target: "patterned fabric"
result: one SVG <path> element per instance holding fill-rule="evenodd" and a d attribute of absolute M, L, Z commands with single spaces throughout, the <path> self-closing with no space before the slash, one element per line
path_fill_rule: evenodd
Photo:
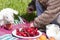
<path fill-rule="evenodd" d="M 12 36 L 11 34 L 5 34 L 7 35 L 0 36 L 0 40 L 17 40 L 17 38 Z"/>
<path fill-rule="evenodd" d="M 0 36 L 0 40 L 37 40 L 35 39 L 19 39 L 15 37 L 14 37 L 10 34 L 5 34 L 7 35 Z"/>

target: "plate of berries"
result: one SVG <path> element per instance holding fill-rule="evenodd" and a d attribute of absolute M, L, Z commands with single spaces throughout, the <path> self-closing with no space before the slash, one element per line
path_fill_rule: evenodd
<path fill-rule="evenodd" d="M 42 31 L 41 33 L 37 28 L 33 27 L 28 27 L 30 28 L 25 28 L 15 29 L 12 33 L 13 35 L 19 38 L 37 38 L 41 36 L 42 35 Z"/>

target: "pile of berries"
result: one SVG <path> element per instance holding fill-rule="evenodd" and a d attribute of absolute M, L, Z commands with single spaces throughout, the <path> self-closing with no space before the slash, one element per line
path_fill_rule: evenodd
<path fill-rule="evenodd" d="M 16 29 L 16 35 L 26 37 L 33 37 L 39 35 L 38 30 L 38 29 L 34 27 L 30 27 L 28 28 L 22 28 L 22 30 Z"/>

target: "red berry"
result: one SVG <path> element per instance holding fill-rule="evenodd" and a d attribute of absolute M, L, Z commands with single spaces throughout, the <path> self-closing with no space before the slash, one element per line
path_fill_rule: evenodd
<path fill-rule="evenodd" d="M 22 31 L 19 31 L 19 29 L 17 29 L 17 35 L 27 37 L 31 36 L 31 37 L 35 36 L 39 34 L 37 31 L 38 31 L 37 28 L 33 27 L 29 27 L 27 28 L 23 28 Z"/>
<path fill-rule="evenodd" d="M 34 30 L 35 35 L 37 32 L 37 30 Z"/>
<path fill-rule="evenodd" d="M 35 35 L 35 33 L 33 31 L 29 34 L 31 35 Z"/>
<path fill-rule="evenodd" d="M 22 35 L 25 37 L 28 35 L 24 34 Z"/>
<path fill-rule="evenodd" d="M 28 29 L 27 32 L 30 33 L 31 31 L 32 30 Z"/>
<path fill-rule="evenodd" d="M 23 32 L 21 32 L 22 37 L 23 36 L 28 36 Z"/>
<path fill-rule="evenodd" d="M 18 36 L 19 30 L 19 29 L 16 29 L 16 33 Z"/>
<path fill-rule="evenodd" d="M 27 31 L 32 31 L 36 28 L 32 27 L 30 28 L 30 27 L 25 30 Z"/>
<path fill-rule="evenodd" d="M 19 33 L 16 35 L 21 36 L 23 35 Z"/>
<path fill-rule="evenodd" d="M 19 32 L 19 29 L 16 29 L 17 32 Z"/>

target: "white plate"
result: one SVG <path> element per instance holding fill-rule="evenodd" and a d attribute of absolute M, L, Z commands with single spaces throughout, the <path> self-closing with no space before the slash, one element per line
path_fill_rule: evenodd
<path fill-rule="evenodd" d="M 39 34 L 38 36 L 32 37 L 25 37 L 16 35 L 16 31 L 15 29 L 12 33 L 13 35 L 19 38 L 26 38 L 24 39 L 28 38 L 26 39 L 31 38 L 37 38 L 41 36 L 42 34 L 43 33 L 38 30 Z"/>

